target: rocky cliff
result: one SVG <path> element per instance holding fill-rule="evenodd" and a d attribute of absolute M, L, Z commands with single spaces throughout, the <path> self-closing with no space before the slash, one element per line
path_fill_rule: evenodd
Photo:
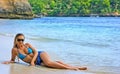
<path fill-rule="evenodd" d="M 33 18 L 32 8 L 31 7 L 28 1 L 29 0 L 0 0 L 0 18 L 22 18 L 20 19 L 25 18 L 26 19 Z"/>

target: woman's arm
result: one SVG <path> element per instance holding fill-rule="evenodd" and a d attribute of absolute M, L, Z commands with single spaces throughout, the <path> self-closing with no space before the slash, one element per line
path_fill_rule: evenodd
<path fill-rule="evenodd" d="M 31 61 L 31 65 L 34 66 L 35 65 L 35 61 L 37 57 L 38 53 L 36 49 L 33 47 L 31 47 L 33 46 L 28 43 L 25 44 L 30 47 L 33 51 L 33 55 L 34 55 Z"/>
<path fill-rule="evenodd" d="M 17 54 L 16 50 L 17 52 L 16 48 L 13 48 L 11 52 L 11 60 L 10 61 L 6 61 L 2 63 L 5 64 L 15 63 L 15 59 L 17 55 L 16 52 Z"/>

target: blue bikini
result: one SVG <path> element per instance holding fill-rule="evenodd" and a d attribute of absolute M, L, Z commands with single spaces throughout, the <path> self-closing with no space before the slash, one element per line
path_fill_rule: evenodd
<path fill-rule="evenodd" d="M 41 65 L 42 61 L 40 56 L 41 52 L 44 52 L 42 51 L 38 51 L 38 55 L 36 59 L 36 65 Z M 18 55 L 18 56 L 22 61 L 25 57 L 26 58 L 27 55 L 24 55 L 19 52 Z M 34 53 L 33 52 L 31 48 L 28 48 L 28 54 Z"/>
<path fill-rule="evenodd" d="M 38 55 L 36 61 L 36 65 L 41 65 L 42 61 L 43 62 L 40 56 L 40 54 L 44 51 L 38 51 Z"/>
<path fill-rule="evenodd" d="M 25 57 L 26 58 L 27 55 L 24 55 L 20 53 L 19 52 L 18 56 L 22 61 Z M 34 53 L 33 52 L 31 48 L 28 48 L 28 54 Z"/>

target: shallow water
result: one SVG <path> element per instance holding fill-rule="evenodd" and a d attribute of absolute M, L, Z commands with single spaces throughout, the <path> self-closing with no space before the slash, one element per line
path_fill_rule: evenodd
<path fill-rule="evenodd" d="M 0 35 L 4 36 L 8 36 L 12 37 L 15 36 L 16 33 L 24 33 L 27 39 L 35 41 L 35 44 L 34 44 L 38 51 L 39 50 L 43 50 L 53 54 L 52 55 L 51 57 L 58 57 L 56 58 L 64 61 L 67 63 L 74 65 L 83 65 L 91 67 L 98 67 L 97 69 L 103 72 L 103 70 L 100 70 L 106 68 L 109 70 L 105 70 L 105 72 L 109 72 L 114 71 L 112 72 L 120 71 L 118 70 L 120 67 L 120 58 L 119 60 L 120 54 L 120 46 L 119 48 L 120 40 L 120 18 L 118 17 L 97 17 L 99 18 L 93 17 L 46 17 L 42 18 L 38 18 L 31 20 L 14 20 L 4 19 L 0 19 Z M 116 68 L 112 70 L 111 69 L 111 68 L 109 67 Z"/>

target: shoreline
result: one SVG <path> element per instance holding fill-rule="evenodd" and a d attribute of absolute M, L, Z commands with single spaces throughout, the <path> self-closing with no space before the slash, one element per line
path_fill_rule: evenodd
<path fill-rule="evenodd" d="M 29 17 L 27 16 L 28 17 L 17 15 L 13 16 L 13 15 L 8 16 L 10 15 L 5 16 L 7 15 L 4 16 L 3 14 L 0 18 L 1 19 L 22 19 L 31 20 L 35 18 L 49 17 L 120 17 L 120 13 L 119 15 L 111 15 L 113 14 L 109 15 L 100 15 L 96 14 L 84 15 L 70 15 L 72 16 L 65 15 L 51 16 L 47 15 L 49 16 L 39 15 L 33 14 L 35 15 L 31 17 L 30 15 Z"/>
<path fill-rule="evenodd" d="M 99 14 L 94 14 L 82 15 L 77 14 L 69 15 L 60 15 L 54 16 L 46 15 L 48 16 L 44 15 L 40 15 L 34 14 L 34 18 L 38 18 L 47 17 L 120 17 L 120 14 L 115 15 L 117 14 L 101 14 L 103 15 Z"/>

